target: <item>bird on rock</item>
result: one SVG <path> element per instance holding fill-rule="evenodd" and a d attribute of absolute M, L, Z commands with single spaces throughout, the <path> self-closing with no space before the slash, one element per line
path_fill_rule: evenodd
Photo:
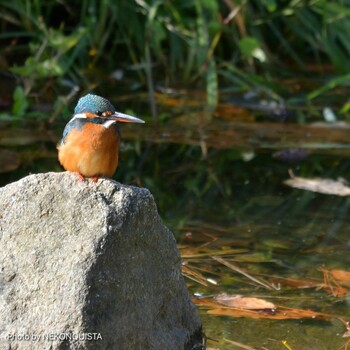
<path fill-rule="evenodd" d="M 65 170 L 78 173 L 80 179 L 91 178 L 96 182 L 100 176 L 109 177 L 113 176 L 118 166 L 118 162 L 120 142 L 119 122 L 140 123 L 145 123 L 140 119 L 132 116 L 117 112 L 112 104 L 105 98 L 92 94 L 89 94 L 79 99 L 72 118 L 65 127 L 62 138 L 58 145 L 58 157 L 59 161 Z"/>

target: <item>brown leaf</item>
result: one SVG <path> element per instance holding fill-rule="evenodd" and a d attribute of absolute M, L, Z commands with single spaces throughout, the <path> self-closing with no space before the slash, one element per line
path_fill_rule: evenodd
<path fill-rule="evenodd" d="M 298 288 L 300 289 L 305 288 L 314 288 L 318 290 L 323 290 L 328 293 L 334 296 L 339 298 L 343 297 L 349 293 L 348 289 L 339 285 L 332 284 L 328 281 L 327 283 L 319 281 L 311 280 L 293 279 L 289 278 L 275 277 L 271 277 L 274 282 L 283 286 L 288 286 Z"/>
<path fill-rule="evenodd" d="M 338 286 L 326 285 L 319 289 L 321 289 L 325 290 L 325 291 L 335 297 L 342 298 L 349 294 L 349 290 L 347 288 L 340 286 Z"/>
<path fill-rule="evenodd" d="M 350 331 L 349 330 L 345 332 L 342 336 L 343 338 L 347 338 L 350 337 Z"/>
<path fill-rule="evenodd" d="M 307 288 L 323 287 L 322 286 L 322 282 L 318 281 L 317 281 L 298 279 L 289 278 L 275 277 L 270 278 L 276 283 L 281 285 L 284 286 L 288 286 L 302 289 Z"/>
<path fill-rule="evenodd" d="M 343 297 L 349 293 L 349 290 L 341 285 L 341 284 L 345 284 L 343 283 L 338 281 L 334 276 L 331 270 L 328 270 L 324 268 L 320 268 L 323 274 L 324 282 L 324 286 L 323 284 L 322 289 L 326 290 L 329 293 L 336 297 Z M 338 273 L 339 277 L 342 277 L 346 279 L 346 271 L 343 271 Z M 341 271 L 339 270 L 334 270 L 336 271 Z M 335 273 L 337 276 L 337 272 Z"/>
<path fill-rule="evenodd" d="M 263 311 L 249 310 L 230 308 L 220 308 L 208 310 L 208 314 L 222 316 L 243 317 L 247 317 L 255 319 L 273 319 L 277 320 L 292 319 L 302 319 L 306 318 L 317 319 L 327 319 L 331 317 L 326 314 L 320 313 L 310 310 L 299 309 L 287 308 L 279 306 L 278 305 L 277 309 L 265 310 Z"/>
<path fill-rule="evenodd" d="M 184 276 L 204 286 L 208 286 L 207 279 L 200 273 L 194 270 L 195 269 L 185 265 L 182 265 L 182 272 Z"/>
<path fill-rule="evenodd" d="M 207 312 L 208 314 L 220 316 L 229 316 L 238 318 L 245 317 L 256 319 L 273 319 L 277 320 L 292 319 L 301 319 L 305 318 L 320 319 L 329 319 L 337 316 L 331 315 L 310 310 L 298 309 L 294 308 L 290 308 L 282 306 L 275 306 L 275 308 L 259 310 L 254 310 L 238 308 L 234 307 L 222 306 L 216 301 L 212 299 L 206 299 L 194 299 L 194 302 L 199 305 L 209 308 Z"/>
<path fill-rule="evenodd" d="M 254 310 L 275 309 L 276 307 L 274 304 L 263 299 L 252 297 L 245 297 L 241 295 L 230 295 L 223 293 L 215 297 L 215 300 L 219 303 L 228 306 L 241 309 Z"/>
<path fill-rule="evenodd" d="M 350 187 L 346 186 L 345 182 L 340 180 L 337 181 L 330 179 L 315 178 L 311 179 L 293 176 L 293 177 L 289 179 L 284 181 L 284 184 L 296 188 L 324 194 L 332 195 L 345 196 L 350 196 Z"/>
<path fill-rule="evenodd" d="M 333 278 L 343 285 L 348 286 L 350 286 L 350 272 L 348 271 L 334 269 L 329 271 L 332 274 Z"/>

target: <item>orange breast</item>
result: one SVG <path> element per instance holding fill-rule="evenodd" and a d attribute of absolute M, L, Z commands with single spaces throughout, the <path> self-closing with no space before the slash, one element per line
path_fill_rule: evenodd
<path fill-rule="evenodd" d="M 80 129 L 75 129 L 71 130 L 62 143 L 58 147 L 58 158 L 64 169 L 75 172 L 79 172 L 86 177 L 103 176 L 112 177 L 117 169 L 118 163 L 119 140 L 119 136 L 113 125 L 107 128 L 100 124 L 95 124 L 89 121 Z"/>

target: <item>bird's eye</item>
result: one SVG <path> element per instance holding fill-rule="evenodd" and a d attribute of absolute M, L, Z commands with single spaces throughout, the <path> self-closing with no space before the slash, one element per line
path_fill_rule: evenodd
<path fill-rule="evenodd" d="M 102 116 L 103 112 L 99 111 L 96 111 L 95 114 L 99 116 Z"/>

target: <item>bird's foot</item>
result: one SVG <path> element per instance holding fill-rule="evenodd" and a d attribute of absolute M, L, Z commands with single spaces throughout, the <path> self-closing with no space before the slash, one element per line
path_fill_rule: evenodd
<path fill-rule="evenodd" d="M 84 175 L 79 172 L 77 174 L 80 181 L 84 182 L 88 180 L 87 179 Z M 99 177 L 99 175 L 96 175 L 92 177 L 93 182 L 97 183 L 96 182 L 98 181 Z"/>
<path fill-rule="evenodd" d="M 86 179 L 85 178 L 80 172 L 77 173 L 78 175 L 79 180 L 85 182 Z"/>

